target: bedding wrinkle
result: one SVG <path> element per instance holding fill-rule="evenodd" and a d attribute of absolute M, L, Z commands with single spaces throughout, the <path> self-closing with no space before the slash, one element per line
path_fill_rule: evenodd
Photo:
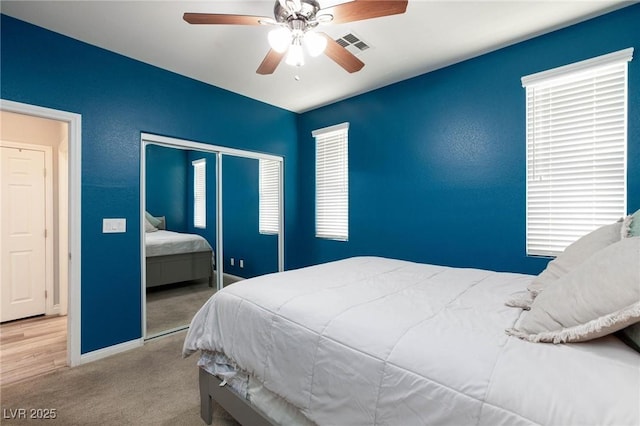
<path fill-rule="evenodd" d="M 309 389 L 309 397 L 306 405 L 302 406 L 303 410 L 307 410 L 311 406 L 311 402 L 313 395 L 313 385 L 315 377 L 315 367 L 317 363 L 317 356 L 321 341 L 324 336 L 324 333 L 329 324 L 336 318 L 332 316 L 317 335 L 315 346 L 314 355 L 312 364 L 314 367 L 312 368 L 309 383 L 312 389 Z M 357 280 L 348 282 L 341 285 L 321 289 L 317 292 L 324 292 L 328 290 L 333 290 L 337 288 L 352 286 L 356 282 L 362 282 L 368 278 L 366 276 Z M 281 308 L 293 300 L 293 298 L 288 300 L 279 307 Z M 395 271 L 401 268 L 399 266 L 391 271 L 387 271 L 386 274 Z M 308 294 L 297 296 L 300 297 L 308 297 Z M 297 324 L 301 327 L 308 328 L 301 324 Z M 349 306 L 345 311 L 351 308 Z M 361 303 L 367 303 L 366 301 Z"/>
<path fill-rule="evenodd" d="M 236 337 L 237 329 L 239 322 L 240 312 L 242 308 L 244 301 L 240 301 L 235 310 L 235 313 L 233 317 L 233 324 L 229 338 L 230 342 L 229 347 L 232 348 L 237 348 L 236 341 Z M 238 359 L 233 357 L 237 354 L 224 354 L 233 359 Z"/>
<path fill-rule="evenodd" d="M 274 323 L 276 319 L 276 315 L 271 315 L 271 319 L 269 329 L 269 337 L 267 341 L 266 354 L 263 360 L 264 365 L 263 366 L 263 378 L 269 377 L 269 370 L 268 372 L 269 361 L 272 355 L 274 346 L 275 345 L 273 332 L 274 328 Z M 269 383 L 265 380 L 263 380 L 265 388 L 270 389 Z M 286 400 L 286 398 L 280 395 L 279 396 Z"/>
<path fill-rule="evenodd" d="M 338 314 L 329 319 L 319 334 L 319 338 L 317 339 L 315 353 L 311 378 L 310 382 L 313 388 L 315 372 L 316 361 L 321 339 L 326 338 L 325 333 L 330 324 L 334 322 L 339 316 L 345 313 L 350 310 L 362 305 L 370 303 L 373 301 L 383 299 L 387 297 L 387 295 L 383 295 L 372 300 L 366 300 L 359 304 L 349 306 L 344 310 Z M 310 407 L 313 396 L 312 388 L 309 394 L 309 401 L 307 406 Z M 385 274 L 396 272 L 402 268 L 398 267 L 390 271 L 385 272 Z M 349 283 L 342 286 L 345 287 L 349 285 L 353 285 L 353 281 Z M 403 288 L 398 290 L 398 294 L 406 289 L 407 288 Z M 435 272 L 428 277 L 430 278 L 439 273 Z M 420 281 L 413 284 L 414 285 L 418 285 L 423 281 Z M 339 344 L 342 342 L 336 341 L 334 342 Z M 363 352 L 363 355 L 370 355 Z M 383 377 L 381 374 L 381 379 Z M 358 281 L 362 281 L 363 279 Z M 374 420 L 375 423 L 375 417 Z"/>
<path fill-rule="evenodd" d="M 374 424 L 378 424 L 377 421 L 380 393 L 382 391 L 386 368 L 394 351 L 402 339 L 413 329 L 422 325 L 427 322 L 431 321 L 434 317 L 444 310 L 452 306 L 452 303 L 457 300 L 464 294 L 471 290 L 474 287 L 488 278 L 488 275 L 484 277 L 470 284 L 470 285 L 453 296 L 448 303 L 442 306 L 439 310 L 435 311 L 429 316 L 420 321 L 420 322 L 409 325 L 397 339 L 394 345 L 390 348 L 386 357 L 383 361 L 384 365 L 382 373 L 380 377 L 378 389 L 378 394 L 376 398 Z M 430 279 L 439 273 L 443 273 L 445 271 L 441 271 L 436 273 L 429 277 Z M 413 286 L 423 284 L 423 281 L 419 281 Z"/>
<path fill-rule="evenodd" d="M 478 425 L 483 417 L 483 411 L 485 410 L 485 406 L 488 405 L 487 399 L 492 389 L 493 383 L 493 377 L 497 366 L 504 354 L 507 346 L 512 339 L 509 339 L 509 336 L 505 334 L 501 346 L 501 350 L 496 358 L 490 374 L 488 384 L 484 395 L 481 401 L 480 410 L 478 414 Z M 510 411 L 503 407 L 498 407 L 503 410 Z M 517 320 L 517 318 L 512 325 L 513 326 Z M 496 407 L 495 405 L 491 404 L 494 407 Z M 526 420 L 532 421 L 528 419 Z"/>

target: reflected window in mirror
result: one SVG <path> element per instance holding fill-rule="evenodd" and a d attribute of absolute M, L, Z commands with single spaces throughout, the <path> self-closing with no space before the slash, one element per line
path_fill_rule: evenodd
<path fill-rule="evenodd" d="M 279 234 L 279 161 L 271 160 L 259 159 L 259 232 L 262 234 Z"/>
<path fill-rule="evenodd" d="M 206 228 L 206 159 L 199 159 L 192 162 L 194 169 L 194 226 L 196 228 Z"/>

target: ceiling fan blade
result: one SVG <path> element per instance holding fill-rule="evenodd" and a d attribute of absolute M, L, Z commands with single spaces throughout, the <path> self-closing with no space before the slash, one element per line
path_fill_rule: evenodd
<path fill-rule="evenodd" d="M 241 15 L 217 14 L 198 13 L 184 13 L 183 18 L 185 21 L 191 24 L 212 24 L 235 25 L 261 25 L 261 21 L 269 21 L 273 19 L 271 18 L 257 16 Z"/>
<path fill-rule="evenodd" d="M 351 74 L 362 69 L 365 64 L 359 59 L 345 48 L 339 44 L 331 37 L 324 33 L 318 33 L 327 39 L 327 45 L 324 53 L 331 59 Z"/>
<path fill-rule="evenodd" d="M 333 19 L 331 23 L 336 24 L 345 23 L 405 13 L 408 4 L 408 0 L 355 0 L 350 2 L 341 4 L 321 10 L 318 14 L 329 14 L 333 15 Z"/>
<path fill-rule="evenodd" d="M 278 66 L 284 56 L 286 52 L 280 53 L 271 48 L 260 65 L 257 70 L 256 73 L 264 75 L 272 74 Z"/>

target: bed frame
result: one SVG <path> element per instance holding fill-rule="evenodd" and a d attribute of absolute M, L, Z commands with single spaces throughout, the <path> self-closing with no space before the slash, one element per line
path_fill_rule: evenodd
<path fill-rule="evenodd" d="M 214 401 L 230 414 L 234 419 L 244 426 L 275 426 L 271 421 L 254 406 L 251 403 L 234 392 L 227 386 L 221 386 L 221 381 L 218 377 L 206 372 L 201 366 L 199 369 L 199 384 L 201 403 L 201 417 L 207 425 L 211 425 L 213 420 Z"/>
<path fill-rule="evenodd" d="M 213 287 L 214 276 L 213 273 L 212 250 L 198 252 L 150 257 L 146 258 L 146 288 L 168 284 L 204 278 L 208 278 L 209 283 L 209 287 Z"/>

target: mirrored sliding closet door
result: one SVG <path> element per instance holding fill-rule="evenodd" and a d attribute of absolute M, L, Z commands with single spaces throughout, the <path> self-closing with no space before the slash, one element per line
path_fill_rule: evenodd
<path fill-rule="evenodd" d="M 144 335 L 147 339 L 186 328 L 197 311 L 216 290 L 239 280 L 283 270 L 282 199 L 282 158 L 151 135 L 143 135 L 143 174 L 141 196 L 143 232 L 143 263 Z"/>

